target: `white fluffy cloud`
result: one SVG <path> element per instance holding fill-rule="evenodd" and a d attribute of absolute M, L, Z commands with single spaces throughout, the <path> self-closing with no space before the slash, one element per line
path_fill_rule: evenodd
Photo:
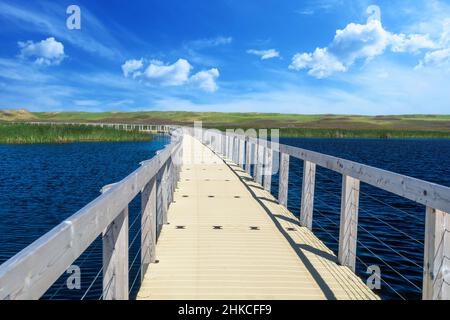
<path fill-rule="evenodd" d="M 444 48 L 446 49 L 441 49 L 426 53 L 425 57 L 421 60 L 418 66 L 418 67 L 431 66 L 450 68 L 450 48 Z"/>
<path fill-rule="evenodd" d="M 219 76 L 219 72 L 217 68 L 213 68 L 205 71 L 201 71 L 193 75 L 190 80 L 193 84 L 198 85 L 198 87 L 208 92 L 215 92 L 218 88 L 217 83 L 216 85 L 216 80 Z"/>
<path fill-rule="evenodd" d="M 225 45 L 232 43 L 233 39 L 232 37 L 228 37 L 218 36 L 219 37 L 212 38 L 200 39 L 189 42 L 186 46 L 189 48 L 196 49 L 201 49 L 210 47 L 214 47 L 218 46 Z"/>
<path fill-rule="evenodd" d="M 444 21 L 442 29 L 443 29 L 440 38 L 440 44 L 442 47 L 446 47 L 450 46 L 450 18 Z"/>
<path fill-rule="evenodd" d="M 147 68 L 144 74 L 146 78 L 162 85 L 171 86 L 179 86 L 185 84 L 189 79 L 189 75 L 192 67 L 188 61 L 184 59 L 178 59 L 176 62 L 170 65 L 164 65 L 159 61 L 153 61 Z"/>
<path fill-rule="evenodd" d="M 443 27 L 439 42 L 439 46 L 433 51 L 427 52 L 424 57 L 419 63 L 417 67 L 421 67 L 432 66 L 443 68 L 450 70 L 450 19 L 446 19 L 443 24 Z"/>
<path fill-rule="evenodd" d="M 289 67 L 291 69 L 298 70 L 307 69 L 309 75 L 319 78 L 325 78 L 337 72 L 344 72 L 358 60 L 370 60 L 382 54 L 389 48 L 393 52 L 400 52 L 417 53 L 424 49 L 435 49 L 439 46 L 426 34 L 395 34 L 385 30 L 380 20 L 381 13 L 378 7 L 374 6 L 370 6 L 367 12 L 376 13 L 369 18 L 365 24 L 350 23 L 343 30 L 337 30 L 333 40 L 328 47 L 322 48 L 317 48 L 313 53 L 299 53 L 295 54 Z"/>
<path fill-rule="evenodd" d="M 249 49 L 248 51 L 247 49 L 247 53 L 255 55 L 260 56 L 261 60 L 271 59 L 272 58 L 279 57 L 279 53 L 278 51 L 274 49 L 262 50 Z"/>
<path fill-rule="evenodd" d="M 308 74 L 315 77 L 320 79 L 327 77 L 336 72 L 341 72 L 346 71 L 346 67 L 333 55 L 328 53 L 327 48 L 318 48 L 312 53 L 306 53 L 298 54 L 294 55 L 291 65 L 288 67 L 291 69 L 297 70 L 309 68 Z"/>
<path fill-rule="evenodd" d="M 56 65 L 60 63 L 65 57 L 64 50 L 64 45 L 56 40 L 52 37 L 45 39 L 39 42 L 28 41 L 24 42 L 17 42 L 21 50 L 20 56 L 24 58 L 30 58 L 35 59 L 35 63 L 41 65 Z"/>
<path fill-rule="evenodd" d="M 133 78 L 137 78 L 149 83 L 162 86 L 176 86 L 191 85 L 208 92 L 215 92 L 218 88 L 216 81 L 219 76 L 219 72 L 216 68 L 200 71 L 191 76 L 191 72 L 194 67 L 185 59 L 180 58 L 174 64 L 167 64 L 159 60 L 152 60 L 148 61 L 148 65 L 143 72 L 139 71 L 144 68 L 144 63 L 143 59 L 137 60 L 127 60 L 122 66 L 122 70 L 125 77 L 127 77 L 132 74 Z"/>
<path fill-rule="evenodd" d="M 336 72 L 344 72 L 358 59 L 370 59 L 378 55 L 382 54 L 389 43 L 390 35 L 382 26 L 380 21 L 373 19 L 364 24 L 349 23 L 343 30 L 337 30 L 334 38 L 331 44 L 326 48 L 318 48 L 312 53 L 299 53 L 295 55 L 289 68 L 294 70 L 309 69 L 308 74 L 320 78 L 328 77 Z"/>
<path fill-rule="evenodd" d="M 391 37 L 392 52 L 409 52 L 414 53 L 418 52 L 422 49 L 433 49 L 437 47 L 436 43 L 430 39 L 429 35 L 413 34 L 409 35 L 401 34 L 393 34 Z"/>
<path fill-rule="evenodd" d="M 129 60 L 125 62 L 122 66 L 122 70 L 125 77 L 128 77 L 128 75 L 132 75 L 134 77 L 140 75 L 139 71 L 143 66 L 143 59 L 138 60 L 132 59 L 134 60 Z"/>
<path fill-rule="evenodd" d="M 364 58 L 372 58 L 383 53 L 390 40 L 390 34 L 383 27 L 379 20 L 372 20 L 363 25 L 352 23 L 348 24 L 343 30 L 337 30 L 333 41 L 329 47 L 329 51 L 348 66 L 354 63 L 357 59 Z"/>

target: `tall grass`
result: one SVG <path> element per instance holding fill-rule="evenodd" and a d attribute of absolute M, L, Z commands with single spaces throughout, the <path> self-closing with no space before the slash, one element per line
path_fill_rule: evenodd
<path fill-rule="evenodd" d="M 377 130 L 349 129 L 332 129 L 310 128 L 272 128 L 275 129 L 279 129 L 280 137 L 329 138 L 367 138 L 390 139 L 450 139 L 450 131 L 428 131 L 414 130 L 410 131 L 398 130 L 391 130 L 381 129 Z M 245 127 L 232 127 L 220 126 L 218 127 L 205 125 L 205 128 L 212 128 L 224 131 L 229 128 L 234 129 L 239 128 L 245 130 L 250 129 Z M 272 134 L 270 128 L 268 128 L 268 135 Z"/>
<path fill-rule="evenodd" d="M 118 130 L 111 128 L 105 128 L 81 125 L 52 125 L 14 124 L 0 123 L 0 143 L 7 144 L 27 144 L 50 143 L 90 142 L 101 141 L 150 141 L 152 135 L 135 131 L 130 131 Z"/>
<path fill-rule="evenodd" d="M 279 134 L 283 137 L 309 137 L 332 138 L 375 138 L 388 139 L 392 138 L 399 139 L 412 139 L 416 138 L 439 139 L 446 139 L 450 138 L 450 132 L 446 131 L 425 131 L 415 130 L 411 131 L 397 130 L 387 130 L 383 129 L 379 130 L 366 130 L 344 129 L 314 129 L 292 128 L 282 128 Z"/>

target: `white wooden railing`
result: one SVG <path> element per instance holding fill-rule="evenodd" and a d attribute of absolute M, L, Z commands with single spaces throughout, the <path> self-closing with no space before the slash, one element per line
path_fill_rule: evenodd
<path fill-rule="evenodd" d="M 178 129 L 172 133 L 172 142 L 150 160 L 141 163 L 140 167 L 121 181 L 104 187 L 100 196 L 0 266 L 0 299 L 39 299 L 81 254 L 101 235 L 103 243 L 103 299 L 128 299 L 129 290 L 128 257 L 128 204 L 141 192 L 142 214 L 141 273 L 144 274 L 149 264 L 154 262 L 158 229 L 167 222 L 167 213 L 168 207 L 173 198 L 173 193 L 179 177 L 182 153 L 182 140 L 183 136 Z"/>

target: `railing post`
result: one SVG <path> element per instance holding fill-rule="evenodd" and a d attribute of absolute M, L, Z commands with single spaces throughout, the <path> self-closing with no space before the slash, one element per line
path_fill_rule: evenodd
<path fill-rule="evenodd" d="M 167 198 L 168 198 L 167 203 L 167 208 L 171 204 L 173 200 L 174 182 L 173 177 L 174 179 L 173 170 L 173 166 L 172 155 L 167 161 L 167 187 L 168 191 Z"/>
<path fill-rule="evenodd" d="M 279 185 L 279 189 L 278 200 L 280 204 L 286 207 L 287 207 L 288 193 L 289 171 L 289 155 L 284 153 L 279 153 L 281 154 L 280 161 Z"/>
<path fill-rule="evenodd" d="M 315 178 L 316 164 L 305 160 L 304 163 L 303 174 L 302 191 L 301 200 L 300 221 L 300 225 L 312 230 L 313 213 L 314 205 Z"/>
<path fill-rule="evenodd" d="M 248 137 L 246 137 L 246 143 L 245 148 L 246 146 L 245 159 L 245 166 L 244 170 L 249 174 L 250 174 L 251 162 L 251 145 L 250 138 Z"/>
<path fill-rule="evenodd" d="M 264 189 L 270 193 L 271 189 L 272 176 L 273 160 L 273 151 L 268 145 L 265 149 L 265 153 L 264 178 Z"/>
<path fill-rule="evenodd" d="M 232 140 L 233 140 L 231 136 L 228 133 L 227 138 L 227 159 L 232 160 L 232 149 L 233 151 Z"/>
<path fill-rule="evenodd" d="M 234 135 L 234 141 L 233 158 L 233 162 L 236 164 L 238 164 L 239 160 L 239 140 L 236 135 L 235 137 Z"/>
<path fill-rule="evenodd" d="M 239 138 L 239 149 L 240 147 L 239 154 L 239 166 L 243 169 L 244 169 L 245 151 L 245 137 L 241 137 L 244 139 Z"/>
<path fill-rule="evenodd" d="M 228 138 L 225 132 L 223 135 L 223 145 L 224 143 L 223 152 L 223 156 L 224 158 L 228 158 Z"/>
<path fill-rule="evenodd" d="M 259 160 L 258 153 L 259 145 L 258 141 L 259 142 L 258 138 L 255 139 L 254 150 L 254 169 L 253 176 L 255 183 L 258 179 L 258 172 L 259 174 L 258 165 Z"/>
<path fill-rule="evenodd" d="M 176 190 L 178 182 L 178 171 L 177 164 L 179 160 L 178 157 L 178 153 L 173 153 L 174 161 L 172 161 L 172 169 L 173 167 L 172 173 L 172 177 L 173 181 L 172 186 L 172 203 L 174 200 L 174 194 Z"/>
<path fill-rule="evenodd" d="M 217 154 L 221 154 L 222 150 L 220 149 L 222 149 L 222 145 L 221 138 L 220 134 L 214 133 L 215 147 L 215 151 Z"/>
<path fill-rule="evenodd" d="M 230 135 L 229 134 L 228 141 L 229 139 L 228 143 L 229 147 L 228 145 L 228 159 L 231 160 L 232 160 L 233 154 L 233 137 Z"/>
<path fill-rule="evenodd" d="M 252 138 L 249 138 L 250 146 L 250 165 L 249 172 L 254 181 L 255 179 L 256 181 L 256 170 L 257 154 L 257 150 L 256 139 Z"/>
<path fill-rule="evenodd" d="M 128 251 L 128 205 L 113 221 L 102 234 L 103 244 L 103 300 L 128 300 L 129 296 Z"/>
<path fill-rule="evenodd" d="M 168 172 L 168 163 L 166 162 L 163 167 L 162 170 L 162 179 L 161 183 L 162 191 L 162 207 L 163 219 L 162 223 L 167 225 L 168 221 L 168 217 L 167 214 L 168 210 L 169 192 L 168 187 L 169 189 Z"/>
<path fill-rule="evenodd" d="M 178 162 L 177 169 L 177 180 L 176 184 L 178 187 L 178 183 L 180 179 L 181 168 L 183 164 L 183 153 L 184 155 L 183 140 L 185 138 L 182 138 L 181 143 L 180 150 L 179 148 L 178 155 L 178 159 L 177 164 Z"/>
<path fill-rule="evenodd" d="M 224 133 L 222 134 L 221 135 L 222 149 L 221 153 L 223 157 L 226 157 L 227 143 L 226 134 Z"/>
<path fill-rule="evenodd" d="M 157 238 L 160 233 L 163 223 L 164 225 L 163 194 L 163 188 L 162 169 L 160 169 L 156 175 L 156 194 L 157 202 L 156 200 L 157 224 L 156 222 L 157 228 Z"/>
<path fill-rule="evenodd" d="M 427 207 L 426 212 L 425 228 L 424 259 L 423 289 L 422 296 L 424 300 L 450 300 L 450 222 L 450 214 L 442 211 Z"/>
<path fill-rule="evenodd" d="M 338 260 L 341 265 L 348 266 L 353 271 L 355 271 L 356 257 L 357 231 L 358 219 L 359 197 L 360 182 L 359 180 L 349 176 L 343 175 L 342 186 L 341 203 L 340 222 L 339 243 Z"/>
<path fill-rule="evenodd" d="M 255 179 L 256 177 L 256 182 L 261 185 L 262 185 L 263 179 L 263 173 L 264 153 L 264 146 L 261 145 L 261 139 L 257 139 L 257 155 L 256 172 Z"/>
<path fill-rule="evenodd" d="M 234 148 L 235 150 L 234 144 L 234 140 L 235 140 L 234 136 L 230 136 L 230 160 L 233 161 L 234 161 Z"/>
<path fill-rule="evenodd" d="M 141 281 L 143 279 L 149 264 L 155 262 L 156 258 L 156 179 L 154 176 L 141 192 L 141 208 L 142 212 L 141 219 Z"/>
<path fill-rule="evenodd" d="M 234 136 L 233 139 L 233 162 L 237 164 L 239 164 L 239 141 L 238 137 Z"/>

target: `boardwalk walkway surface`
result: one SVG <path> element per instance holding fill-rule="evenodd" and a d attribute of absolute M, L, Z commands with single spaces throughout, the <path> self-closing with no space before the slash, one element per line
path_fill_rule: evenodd
<path fill-rule="evenodd" d="M 348 267 L 338 265 L 336 256 L 309 229 L 299 226 L 297 219 L 283 206 L 279 205 L 274 197 L 251 179 L 249 175 L 231 161 L 223 160 L 200 142 L 189 136 L 185 136 L 183 162 L 179 184 L 168 212 L 169 224 L 163 227 L 156 249 L 157 264 L 150 264 L 136 299 L 379 299 Z"/>

